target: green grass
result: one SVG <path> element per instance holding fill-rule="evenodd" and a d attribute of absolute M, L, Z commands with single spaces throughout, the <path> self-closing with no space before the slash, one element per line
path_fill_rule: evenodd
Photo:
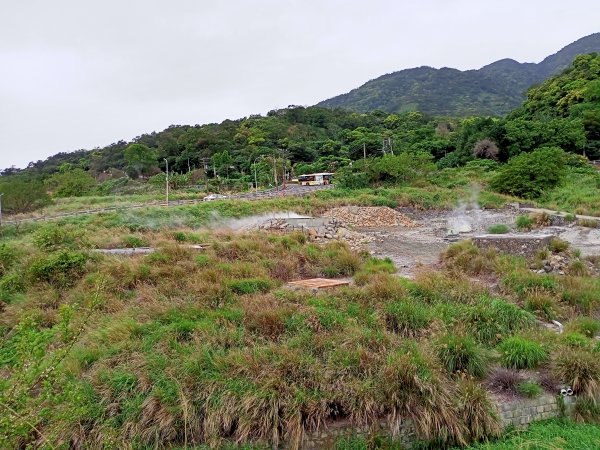
<path fill-rule="evenodd" d="M 478 378 L 482 377 L 487 373 L 488 359 L 485 350 L 478 345 L 472 337 L 449 334 L 440 338 L 437 343 L 437 356 L 444 368 L 451 374 L 464 374 Z"/>
<path fill-rule="evenodd" d="M 516 386 L 518 393 L 525 397 L 530 398 L 534 398 L 539 396 L 543 393 L 543 389 L 537 382 L 528 380 L 520 383 Z"/>
<path fill-rule="evenodd" d="M 465 450 L 513 450 L 517 449 L 540 450 L 595 450 L 600 448 L 600 426 L 554 420 L 531 424 L 526 431 L 511 431 L 497 441 L 481 443 L 466 447 Z"/>
<path fill-rule="evenodd" d="M 519 369 L 533 369 L 548 358 L 548 354 L 541 344 L 518 336 L 513 336 L 505 340 L 499 344 L 498 349 L 500 353 L 500 358 L 504 366 L 508 368 Z"/>
<path fill-rule="evenodd" d="M 551 190 L 539 199 L 540 204 L 549 209 L 560 211 L 564 211 L 580 215 L 600 216 L 600 200 L 598 194 L 598 174 L 593 172 L 591 173 L 578 173 L 574 171 L 568 175 L 569 183 L 564 183 L 556 188 Z"/>
<path fill-rule="evenodd" d="M 491 234 L 505 234 L 510 232 L 510 228 L 507 225 L 503 224 L 496 224 L 491 226 L 490 226 L 487 231 Z"/>
<path fill-rule="evenodd" d="M 519 230 L 530 230 L 533 226 L 534 223 L 532 218 L 528 215 L 521 215 L 516 218 L 515 224 Z"/>

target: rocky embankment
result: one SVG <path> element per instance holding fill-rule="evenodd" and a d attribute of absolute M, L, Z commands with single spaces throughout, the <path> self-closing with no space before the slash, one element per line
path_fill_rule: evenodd
<path fill-rule="evenodd" d="M 413 227 L 417 225 L 402 214 L 388 207 L 339 207 L 328 211 L 320 218 L 280 218 L 272 219 L 260 225 L 258 229 L 286 232 L 298 231 L 306 233 L 314 242 L 325 242 L 329 240 L 338 240 L 346 242 L 352 249 L 359 250 L 364 249 L 367 244 L 374 241 L 375 237 L 353 230 L 352 227 L 375 227 L 379 228 L 400 226 L 407 227 Z"/>

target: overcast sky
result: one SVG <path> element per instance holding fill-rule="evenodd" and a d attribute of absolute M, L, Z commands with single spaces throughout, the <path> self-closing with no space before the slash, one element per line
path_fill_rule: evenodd
<path fill-rule="evenodd" d="M 381 74 L 422 65 L 473 69 L 508 56 L 522 62 L 537 62 L 577 39 L 600 30 L 600 0 L 506 0 L 500 1 L 468 0 L 376 0 L 364 1 L 340 0 L 52 0 L 0 0 L 0 169 L 15 164 L 18 168 L 61 151 L 98 147 L 177 124 L 199 124 L 243 117 L 294 104 L 306 106 L 348 91 Z"/>

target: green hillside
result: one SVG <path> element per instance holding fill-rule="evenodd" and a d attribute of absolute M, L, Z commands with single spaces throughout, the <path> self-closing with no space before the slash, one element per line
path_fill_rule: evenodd
<path fill-rule="evenodd" d="M 390 112 L 400 112 L 417 110 L 428 114 L 441 116 L 504 115 L 522 103 L 526 89 L 565 69 L 578 54 L 600 51 L 600 33 L 596 33 L 579 40 L 565 47 L 555 54 L 548 57 L 538 64 L 522 63 L 509 59 L 497 61 L 477 70 L 460 71 L 455 69 L 423 67 L 404 70 L 381 76 L 349 92 L 321 102 L 317 105 L 330 108 L 343 108 L 361 112 L 375 110 Z"/>

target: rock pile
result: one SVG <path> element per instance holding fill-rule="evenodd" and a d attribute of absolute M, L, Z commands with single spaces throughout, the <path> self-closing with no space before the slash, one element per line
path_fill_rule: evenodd
<path fill-rule="evenodd" d="M 272 219 L 260 225 L 258 229 L 274 231 L 287 232 L 299 231 L 307 234 L 312 241 L 319 242 L 325 242 L 329 240 L 340 240 L 345 242 L 354 250 L 360 250 L 367 244 L 373 241 L 373 238 L 357 232 L 348 229 L 338 220 L 334 218 L 325 218 L 303 219 L 300 223 L 294 219 L 279 218 L 277 219 Z"/>
<path fill-rule="evenodd" d="M 332 239 L 340 240 L 346 242 L 352 250 L 362 250 L 366 245 L 374 240 L 374 238 L 348 229 L 343 227 L 338 227 L 337 229 L 329 231 L 323 235 L 318 235 L 314 229 L 309 229 L 309 235 L 314 240 L 318 242 L 323 242 Z"/>
<path fill-rule="evenodd" d="M 533 271 L 539 274 L 543 274 L 546 273 L 559 275 L 572 274 L 573 270 L 587 273 L 592 276 L 598 276 L 600 273 L 598 266 L 586 259 L 579 258 L 570 252 L 565 252 L 560 254 L 551 254 L 545 259 L 530 267 Z M 573 266 L 575 262 L 579 262 L 577 266 Z"/>
<path fill-rule="evenodd" d="M 536 270 L 536 272 L 541 274 L 546 273 L 556 273 L 560 275 L 564 275 L 565 271 L 568 267 L 570 263 L 568 256 L 563 256 L 559 254 L 551 254 L 548 259 L 541 262 L 542 267 Z"/>
<path fill-rule="evenodd" d="M 339 207 L 331 209 L 324 214 L 324 217 L 336 219 L 346 225 L 361 227 L 392 227 L 396 226 L 413 227 L 417 225 L 407 217 L 391 208 L 387 207 L 365 207 L 349 206 L 347 207 Z"/>

